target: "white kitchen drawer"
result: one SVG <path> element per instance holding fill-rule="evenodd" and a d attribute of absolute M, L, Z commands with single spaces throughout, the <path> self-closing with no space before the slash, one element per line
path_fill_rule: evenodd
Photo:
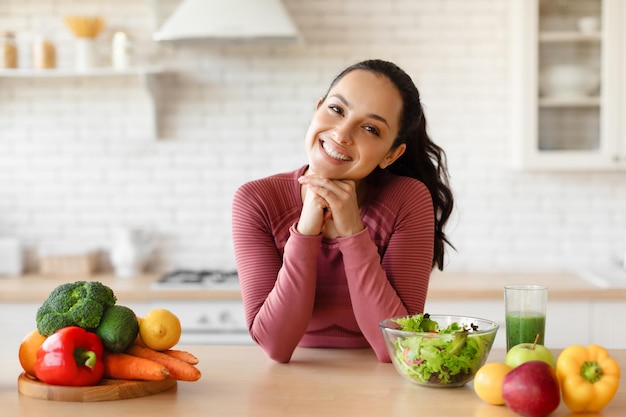
<path fill-rule="evenodd" d="M 590 321 L 589 326 L 592 340 L 596 343 L 606 348 L 611 349 L 617 348 L 622 349 L 626 347 L 626 333 L 623 329 L 621 322 L 626 315 L 626 302 L 622 301 L 605 301 L 594 303 L 591 308 Z"/>
<path fill-rule="evenodd" d="M 551 348 L 559 349 L 576 344 L 587 345 L 593 341 L 590 327 L 592 322 L 590 316 L 592 302 L 583 301 L 549 301 L 547 309 L 545 345 Z"/>

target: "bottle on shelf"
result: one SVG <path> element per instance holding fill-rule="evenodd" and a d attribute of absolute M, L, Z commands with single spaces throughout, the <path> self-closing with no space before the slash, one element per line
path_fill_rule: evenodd
<path fill-rule="evenodd" d="M 132 65 L 131 58 L 131 51 L 132 45 L 129 37 L 125 32 L 118 31 L 113 35 L 111 49 L 111 60 L 113 68 L 120 70 L 125 69 Z"/>

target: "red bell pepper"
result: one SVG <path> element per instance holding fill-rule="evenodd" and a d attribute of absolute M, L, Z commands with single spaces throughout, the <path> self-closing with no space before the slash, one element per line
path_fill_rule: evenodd
<path fill-rule="evenodd" d="M 96 334 L 76 326 L 70 326 L 58 330 L 47 338 L 37 352 L 37 359 L 35 365 L 35 376 L 40 380 L 51 385 L 74 386 L 86 386 L 95 385 L 103 378 L 104 366 L 102 359 L 104 349 L 101 340 Z"/>

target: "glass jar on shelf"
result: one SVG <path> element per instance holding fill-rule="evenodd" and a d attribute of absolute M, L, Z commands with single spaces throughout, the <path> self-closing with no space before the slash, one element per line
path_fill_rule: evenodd
<path fill-rule="evenodd" d="M 33 57 L 33 67 L 36 69 L 50 69 L 56 67 L 56 50 L 53 43 L 45 37 L 41 35 L 38 35 L 34 38 L 32 47 Z"/>
<path fill-rule="evenodd" d="M 10 69 L 17 68 L 18 64 L 18 51 L 14 32 L 6 31 L 8 32 L 0 32 L 0 68 L 8 68 Z"/>

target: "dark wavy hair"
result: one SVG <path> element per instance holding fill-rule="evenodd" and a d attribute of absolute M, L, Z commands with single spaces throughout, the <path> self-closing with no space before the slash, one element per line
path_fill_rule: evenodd
<path fill-rule="evenodd" d="M 435 216 L 435 228 L 433 266 L 443 271 L 444 263 L 445 243 L 454 248 L 444 232 L 444 227 L 450 216 L 454 206 L 453 195 L 449 186 L 449 177 L 446 156 L 444 150 L 433 142 L 428 135 L 425 117 L 418 90 L 410 76 L 395 64 L 387 61 L 374 59 L 364 61 L 351 65 L 338 74 L 329 87 L 329 91 L 347 74 L 356 70 L 365 70 L 385 77 L 393 83 L 401 95 L 403 102 L 399 133 L 391 148 L 395 148 L 406 143 L 406 149 L 402 156 L 385 169 L 394 174 L 414 178 L 424 183 L 429 190 L 433 201 Z"/>

